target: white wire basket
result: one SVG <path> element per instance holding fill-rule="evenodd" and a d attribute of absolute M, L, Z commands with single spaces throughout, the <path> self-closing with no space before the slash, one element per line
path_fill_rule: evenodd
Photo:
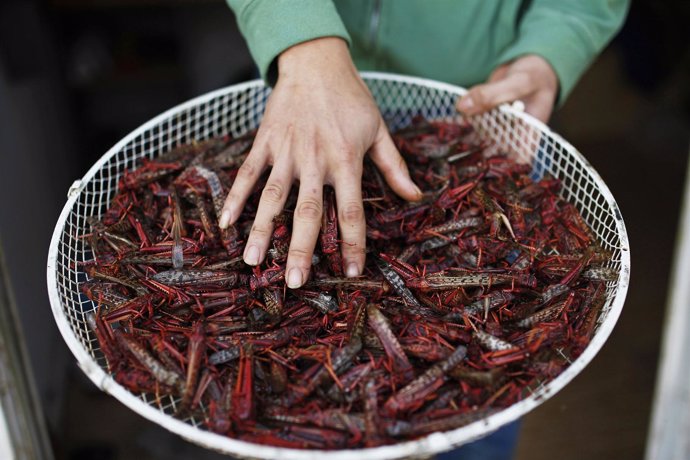
<path fill-rule="evenodd" d="M 629 283 L 630 256 L 627 234 L 618 206 L 603 180 L 576 149 L 542 123 L 515 107 L 504 106 L 468 120 L 483 139 L 499 149 L 511 152 L 521 161 L 531 163 L 534 179 L 548 172 L 562 181 L 562 197 L 576 206 L 602 246 L 613 254 L 606 264 L 618 273 L 618 280 L 607 282 L 607 301 L 600 314 L 592 340 L 584 351 L 556 378 L 534 388 L 528 397 L 499 412 L 465 426 L 450 431 L 433 433 L 419 439 L 381 447 L 332 451 L 289 449 L 243 442 L 204 430 L 201 419 L 176 417 L 176 398 L 152 398 L 144 394 L 134 394 L 120 385 L 109 375 L 96 338 L 87 325 L 86 314 L 97 306 L 80 293 L 79 285 L 87 279 L 79 264 L 93 258 L 82 236 L 90 231 L 86 221 L 89 216 L 102 216 L 116 192 L 118 182 L 125 171 L 136 167 L 142 158 L 154 158 L 178 145 L 228 134 L 238 136 L 259 126 L 270 89 L 258 80 L 211 92 L 175 107 L 149 121 L 126 136 L 97 161 L 81 180 L 76 181 L 69 191 L 68 199 L 56 225 L 50 245 L 47 266 L 47 280 L 52 310 L 59 329 L 82 369 L 96 385 L 142 416 L 199 445 L 238 457 L 268 459 L 371 459 L 425 457 L 475 440 L 524 415 L 552 396 L 570 382 L 594 357 L 608 338 L 621 312 Z M 454 101 L 466 91 L 458 87 L 429 80 L 388 74 L 367 72 L 362 75 L 391 130 L 406 126 L 414 116 L 421 115 L 428 119 L 462 120 L 455 110 Z"/>

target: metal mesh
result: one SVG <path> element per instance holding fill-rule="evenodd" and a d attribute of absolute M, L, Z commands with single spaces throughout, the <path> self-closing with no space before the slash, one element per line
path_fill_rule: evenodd
<path fill-rule="evenodd" d="M 384 458 L 427 455 L 476 439 L 521 416 L 548 398 L 571 380 L 596 354 L 610 333 L 623 305 L 629 277 L 629 258 L 627 234 L 615 201 L 599 176 L 575 149 L 541 123 L 507 106 L 469 120 L 482 138 L 490 141 L 495 149 L 512 152 L 522 161 L 531 163 L 534 179 L 548 173 L 562 180 L 562 197 L 576 206 L 603 246 L 613 253 L 608 265 L 620 274 L 618 280 L 607 284 L 608 300 L 600 315 L 595 335 L 587 349 L 556 379 L 539 386 L 524 400 L 486 419 L 443 434 L 435 433 L 419 440 L 388 446 L 350 451 L 327 452 L 307 451 L 259 446 L 223 437 L 203 430 L 198 419 L 175 420 L 176 399 L 147 394 L 132 395 L 110 378 L 96 339 L 86 323 L 85 314 L 95 308 L 94 304 L 79 292 L 79 284 L 87 279 L 80 266 L 92 257 L 82 236 L 89 231 L 86 217 L 103 215 L 116 191 L 118 181 L 125 170 L 133 168 L 142 157 L 153 158 L 181 144 L 227 134 L 238 136 L 258 126 L 270 91 L 259 80 L 213 92 L 172 109 L 145 124 L 126 137 L 102 157 L 72 190 L 55 229 L 48 260 L 48 282 L 52 308 L 60 330 L 84 370 L 94 382 L 134 410 L 188 439 L 211 448 L 239 456 L 261 458 L 314 458 L 326 455 L 332 458 Z M 431 119 L 462 120 L 454 108 L 454 102 L 464 89 L 427 80 L 367 72 L 364 77 L 390 128 L 395 129 L 406 126 L 416 114 Z"/>

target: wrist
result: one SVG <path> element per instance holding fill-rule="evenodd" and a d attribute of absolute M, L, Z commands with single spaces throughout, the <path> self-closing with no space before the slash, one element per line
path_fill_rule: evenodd
<path fill-rule="evenodd" d="M 338 37 L 321 37 L 294 45 L 281 53 L 278 58 L 278 79 L 288 79 L 295 75 L 302 75 L 306 72 L 308 76 L 313 75 L 315 71 L 319 73 L 328 72 L 340 73 L 347 71 L 356 73 L 356 69 L 352 61 L 346 41 Z"/>

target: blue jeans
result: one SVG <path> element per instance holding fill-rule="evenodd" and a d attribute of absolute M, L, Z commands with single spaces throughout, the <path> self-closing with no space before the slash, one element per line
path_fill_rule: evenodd
<path fill-rule="evenodd" d="M 501 428 L 490 435 L 471 443 L 462 446 L 457 449 L 437 455 L 436 460 L 511 460 L 513 456 L 518 437 L 520 425 L 520 419 Z"/>

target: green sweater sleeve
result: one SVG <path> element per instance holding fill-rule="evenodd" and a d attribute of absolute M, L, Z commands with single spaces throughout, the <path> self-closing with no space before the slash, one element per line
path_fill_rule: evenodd
<path fill-rule="evenodd" d="M 226 0 L 234 12 L 241 32 L 246 40 L 251 54 L 258 66 L 262 77 L 272 86 L 277 78 L 276 58 L 286 49 L 297 44 L 320 37 L 332 36 L 341 37 L 350 43 L 350 38 L 331 0 Z"/>
<path fill-rule="evenodd" d="M 560 88 L 558 103 L 564 102 L 579 78 L 596 56 L 606 45 L 622 25 L 628 6 L 628 0 L 533 0 L 523 15 L 519 25 L 517 40 L 501 54 L 498 63 L 504 63 L 525 54 L 536 54 L 547 60 L 553 68 L 559 80 Z"/>

